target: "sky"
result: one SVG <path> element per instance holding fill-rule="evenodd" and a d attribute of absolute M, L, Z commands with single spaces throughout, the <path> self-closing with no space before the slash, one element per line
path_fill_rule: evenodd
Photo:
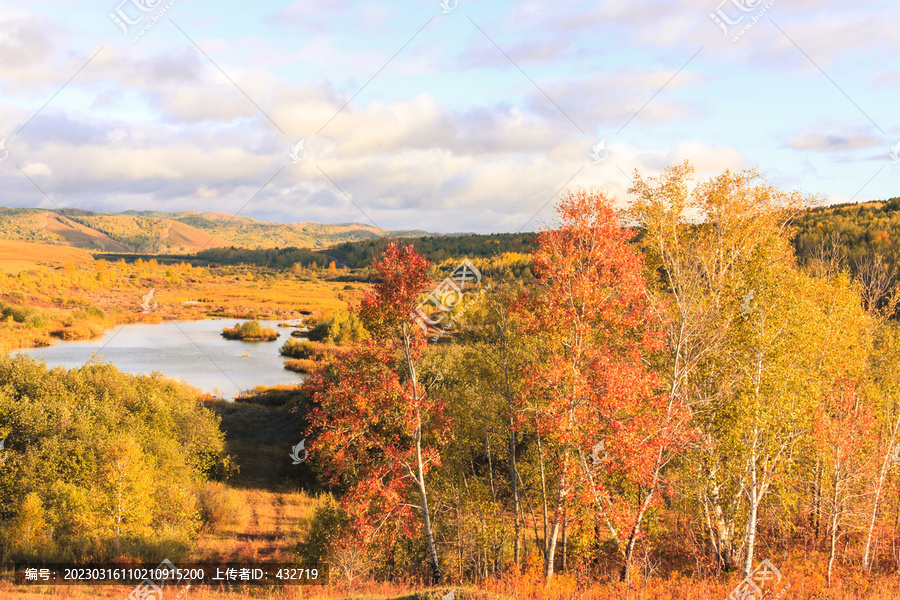
<path fill-rule="evenodd" d="M 635 169 L 644 177 L 656 176 L 667 166 L 690 160 L 702 180 L 725 170 L 757 169 L 776 186 L 817 196 L 824 204 L 900 197 L 900 122 L 894 102 L 900 90 L 900 62 L 896 57 L 900 7 L 891 2 L 808 0 L 532 1 L 416 0 L 378 1 L 83 0 L 75 4 L 58 0 L 0 1 L 0 205 L 13 207 L 222 212 L 276 222 L 361 222 L 389 230 L 418 229 L 441 233 L 530 231 L 552 224 L 554 199 L 566 188 L 600 187 L 624 205 Z"/>

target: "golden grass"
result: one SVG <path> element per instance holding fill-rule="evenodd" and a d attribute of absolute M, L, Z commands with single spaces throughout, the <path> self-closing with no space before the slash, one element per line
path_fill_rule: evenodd
<path fill-rule="evenodd" d="M 315 586 L 298 586 L 280 589 L 258 588 L 232 592 L 208 587 L 193 587 L 178 598 L 196 600 L 235 600 L 247 598 L 298 600 L 439 600 L 453 589 L 457 600 L 619 600 L 724 600 L 738 582 L 697 581 L 688 578 L 656 579 L 647 584 L 637 582 L 631 585 L 615 584 L 580 583 L 569 577 L 557 576 L 548 588 L 539 577 L 521 575 L 490 581 L 478 586 L 461 586 L 449 584 L 433 588 L 382 582 L 367 582 L 356 585 L 351 589 L 337 585 Z M 852 577 L 845 581 L 838 581 L 831 588 L 816 585 L 804 578 L 787 578 L 765 598 L 774 598 L 789 582 L 791 587 L 782 594 L 781 599 L 850 600 L 893 600 L 900 597 L 900 586 L 894 576 L 883 576 L 864 584 L 854 582 Z M 132 589 L 124 586 L 18 587 L 0 584 L 0 600 L 49 598 L 80 600 L 90 598 L 123 600 Z M 180 588 L 175 588 L 164 596 L 168 600 L 176 598 Z"/>
<path fill-rule="evenodd" d="M 307 374 L 313 373 L 318 367 L 318 361 L 307 359 L 288 359 L 283 361 L 284 367 L 286 369 L 295 372 Z"/>
<path fill-rule="evenodd" d="M 13 274 L 44 264 L 59 266 L 69 262 L 78 263 L 86 263 L 93 262 L 92 256 L 86 251 L 72 247 L 17 241 L 0 240 L 0 271 Z"/>
<path fill-rule="evenodd" d="M 302 524 L 310 518 L 316 499 L 304 493 L 277 492 L 255 489 L 235 489 L 240 496 L 243 513 L 237 523 L 201 534 L 188 561 L 269 562 L 288 562 L 292 560 L 292 552 L 299 540 Z"/>

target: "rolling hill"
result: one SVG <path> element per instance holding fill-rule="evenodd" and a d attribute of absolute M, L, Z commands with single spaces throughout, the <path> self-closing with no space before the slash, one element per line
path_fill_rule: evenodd
<path fill-rule="evenodd" d="M 93 260 L 92 256 L 86 251 L 76 248 L 19 241 L 0 240 L 0 271 L 13 274 L 40 264 L 45 264 L 57 267 L 70 262 L 75 263 L 88 262 Z"/>
<path fill-rule="evenodd" d="M 216 212 L 183 211 L 179 212 L 133 211 L 111 214 L 75 209 L 44 210 L 40 209 L 0 208 L 0 240 L 54 244 L 101 252 L 176 253 L 194 252 L 207 248 L 234 246 L 253 248 L 297 247 L 302 248 L 322 248 L 345 242 L 375 239 L 386 234 L 395 237 L 432 235 L 424 231 L 416 230 L 383 232 L 372 226 L 356 223 L 321 224 L 312 222 L 286 223 L 268 222 Z"/>
<path fill-rule="evenodd" d="M 263 221 L 219 212 L 195 212 L 127 211 L 113 214 L 75 209 L 24 209 L 0 207 L 0 240 L 65 246 L 96 252 L 182 255 L 232 246 L 252 250 L 296 248 L 314 250 L 330 249 L 329 254 L 343 264 L 365 267 L 385 246 L 384 237 L 411 237 L 418 250 L 436 262 L 458 256 L 485 256 L 506 252 L 529 253 L 533 234 L 461 234 L 441 235 L 419 230 L 382 231 L 372 226 L 358 223 L 323 224 L 312 222 L 284 223 Z M 799 259 L 804 262 L 825 239 L 835 234 L 839 236 L 844 257 L 851 268 L 860 257 L 872 253 L 883 254 L 890 263 L 900 265 L 900 197 L 884 201 L 816 207 L 798 215 L 794 222 L 794 244 Z"/>

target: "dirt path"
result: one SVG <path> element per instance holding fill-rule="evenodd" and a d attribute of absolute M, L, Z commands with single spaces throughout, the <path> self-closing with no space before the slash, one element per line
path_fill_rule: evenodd
<path fill-rule="evenodd" d="M 229 479 L 228 485 L 240 499 L 241 513 L 236 525 L 201 535 L 195 550 L 196 560 L 273 561 L 289 560 L 299 540 L 304 520 L 310 516 L 315 502 L 311 495 L 298 491 L 299 484 L 309 475 L 308 465 L 292 465 L 291 448 L 303 439 L 299 419 L 290 409 L 292 395 L 286 392 L 281 400 L 287 401 L 282 405 L 269 406 L 236 402 L 223 402 L 215 405 L 215 409 L 222 419 L 222 428 L 226 436 L 227 449 L 238 465 L 238 473 Z"/>
<path fill-rule="evenodd" d="M 244 489 L 235 491 L 240 495 L 242 505 L 246 507 L 247 513 L 240 523 L 217 530 L 203 533 L 196 543 L 193 560 L 206 561 L 247 562 L 286 562 L 292 560 L 292 553 L 296 547 L 304 520 L 310 516 L 313 499 L 304 493 L 274 492 Z"/>

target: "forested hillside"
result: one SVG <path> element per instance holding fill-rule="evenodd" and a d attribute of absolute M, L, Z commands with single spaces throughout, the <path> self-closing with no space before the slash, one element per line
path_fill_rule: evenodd
<path fill-rule="evenodd" d="M 823 244 L 830 247 L 836 243 L 840 246 L 842 255 L 852 269 L 865 256 L 871 254 L 881 254 L 894 265 L 900 257 L 900 204 L 900 196 L 887 201 L 852 204 L 839 204 L 811 209 L 801 214 L 794 223 L 797 230 L 794 246 L 800 261 L 805 262 L 821 251 Z"/>
<path fill-rule="evenodd" d="M 333 260 L 338 265 L 354 269 L 367 267 L 384 252 L 389 242 L 388 237 L 363 241 L 346 242 L 324 249 L 315 249 L 294 247 L 255 249 L 234 246 L 207 249 L 197 253 L 196 258 L 222 264 L 251 264 L 270 267 L 290 267 L 298 262 L 305 266 L 326 266 Z M 532 250 L 533 233 L 517 233 L 513 234 L 470 234 L 455 236 L 424 236 L 405 239 L 405 243 L 413 245 L 416 251 L 435 264 L 446 260 L 467 257 L 471 259 L 492 257 L 504 254 L 529 254 Z"/>
<path fill-rule="evenodd" d="M 500 233 L 484 235 L 474 234 L 444 236 L 418 237 L 405 241 L 413 245 L 417 252 L 436 264 L 447 259 L 466 257 L 471 258 L 483 258 L 507 253 L 528 254 L 532 252 L 532 243 L 536 234 L 528 233 Z M 388 244 L 388 239 L 382 238 L 359 242 L 347 242 L 339 244 L 329 249 L 328 253 L 337 257 L 351 267 L 367 267 L 383 253 Z"/>

